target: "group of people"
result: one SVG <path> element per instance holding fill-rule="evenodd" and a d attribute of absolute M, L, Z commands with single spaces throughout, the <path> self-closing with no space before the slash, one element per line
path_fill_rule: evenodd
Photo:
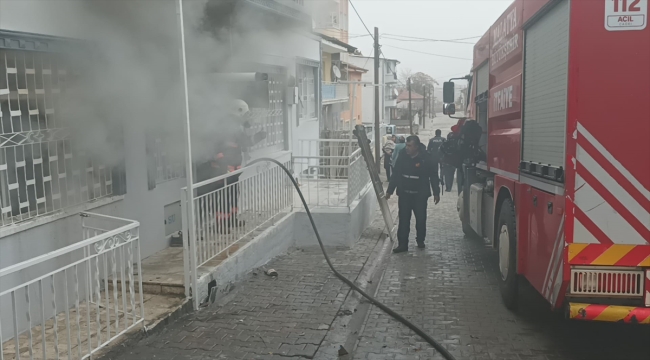
<path fill-rule="evenodd" d="M 452 188 L 456 168 L 442 163 L 442 154 L 439 149 L 446 140 L 441 135 L 441 130 L 436 130 L 435 137 L 431 138 L 427 147 L 423 144 L 418 136 L 413 135 L 406 138 L 393 136 L 386 143 L 383 148 L 384 156 L 384 166 L 389 183 L 385 198 L 390 199 L 396 190 L 398 198 L 398 215 L 399 219 L 397 236 L 399 245 L 392 252 L 399 253 L 408 251 L 411 216 L 414 215 L 416 219 L 416 240 L 418 248 L 425 248 L 427 207 L 429 198 L 434 196 L 434 204 L 438 204 L 440 200 L 440 188 L 441 182 L 449 193 Z"/>
<path fill-rule="evenodd" d="M 446 187 L 444 191 L 451 192 L 455 176 L 456 168 L 450 165 L 442 163 L 442 156 L 440 148 L 446 139 L 441 136 L 441 129 L 435 130 L 435 137 L 430 138 L 426 151 L 437 165 L 439 172 L 439 179 L 441 184 Z M 390 181 L 397 159 L 401 151 L 405 149 L 407 139 L 403 136 L 392 135 L 387 141 L 383 148 L 384 158 L 384 167 L 388 181 Z M 451 132 L 448 136 L 453 136 Z"/>

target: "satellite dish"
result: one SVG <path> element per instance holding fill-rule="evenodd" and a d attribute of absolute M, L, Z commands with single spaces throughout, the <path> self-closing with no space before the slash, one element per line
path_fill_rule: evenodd
<path fill-rule="evenodd" d="M 393 95 L 396 97 L 400 96 L 399 95 L 399 91 L 395 88 L 393 88 Z"/>
<path fill-rule="evenodd" d="M 337 65 L 333 65 L 332 70 L 337 80 L 341 78 L 341 72 Z"/>

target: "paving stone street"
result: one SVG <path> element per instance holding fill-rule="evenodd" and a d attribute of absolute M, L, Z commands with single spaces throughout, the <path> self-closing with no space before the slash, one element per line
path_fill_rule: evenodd
<path fill-rule="evenodd" d="M 413 227 L 409 252 L 390 256 L 377 296 L 379 300 L 418 325 L 434 338 L 445 345 L 458 359 L 535 360 L 650 360 L 650 328 L 612 323 L 578 322 L 563 320 L 562 315 L 550 312 L 543 299 L 531 288 L 521 289 L 520 309 L 515 313 L 509 311 L 502 305 L 498 284 L 497 252 L 482 244 L 480 240 L 468 239 L 463 236 L 455 209 L 456 192 L 444 195 L 439 206 L 429 206 L 427 247 L 423 250 L 415 248 Z M 364 327 L 354 359 L 442 359 L 431 347 L 411 331 L 374 306 Z"/>
<path fill-rule="evenodd" d="M 550 312 L 543 299 L 524 283 L 519 311 L 511 312 L 502 305 L 498 285 L 497 253 L 479 240 L 464 238 L 456 211 L 456 187 L 453 191 L 445 194 L 438 206 L 429 205 L 427 249 L 415 249 L 413 227 L 409 253 L 387 255 L 377 271 L 376 295 L 378 299 L 422 328 L 440 342 L 459 359 L 535 360 L 650 360 L 650 328 L 612 323 L 574 322 L 564 320 L 561 314 Z M 332 274 L 318 250 L 291 252 L 272 261 L 266 268 L 274 268 L 279 274 L 278 278 L 267 277 L 259 268 L 242 282 L 220 303 L 184 316 L 131 346 L 110 353 L 106 358 L 124 360 L 147 359 L 165 360 L 178 359 L 237 359 L 336 358 L 336 355 L 318 356 L 326 345 L 330 349 L 339 345 L 326 340 L 334 329 L 337 319 L 358 314 L 342 310 L 342 306 L 350 297 L 351 291 Z M 377 308 L 366 303 L 367 313 L 363 313 L 359 329 L 348 329 L 358 339 L 356 349 L 347 347 L 352 359 L 443 359 L 429 344 Z M 378 212 L 372 225 L 351 249 L 330 251 L 335 266 L 347 277 L 356 279 L 382 246 L 382 219 Z"/>
<path fill-rule="evenodd" d="M 288 357 L 312 358 L 325 337 L 330 326 L 339 314 L 339 309 L 350 292 L 349 288 L 336 278 L 329 269 L 320 250 L 294 251 L 271 262 L 266 268 L 277 270 L 278 278 L 266 276 L 260 269 L 252 274 L 229 295 L 225 304 L 215 304 L 198 312 L 181 317 L 178 321 L 164 327 L 161 332 L 148 336 L 133 346 L 109 353 L 105 358 L 126 360 L 145 359 L 167 360 L 176 359 L 284 359 Z M 378 217 L 358 242 L 350 250 L 330 251 L 330 256 L 335 267 L 345 276 L 352 279 L 356 278 L 376 245 L 383 243 L 380 239 L 383 224 Z"/>

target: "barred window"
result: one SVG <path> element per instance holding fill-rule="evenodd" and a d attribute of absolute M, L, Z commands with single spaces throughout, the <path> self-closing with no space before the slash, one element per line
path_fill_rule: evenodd
<path fill-rule="evenodd" d="M 55 212 L 62 209 L 112 195 L 114 186 L 112 169 L 94 159 L 88 154 L 75 148 L 70 129 L 65 127 L 60 116 L 59 102 L 61 94 L 65 92 L 69 71 L 60 55 L 52 53 L 0 49 L 0 226 L 5 226 Z"/>
<path fill-rule="evenodd" d="M 257 150 L 264 149 L 270 151 L 280 151 L 285 149 L 286 134 L 285 127 L 285 106 L 286 86 L 285 75 L 268 73 L 269 78 L 267 82 L 268 88 L 268 102 L 265 108 L 254 106 L 250 108 L 253 119 L 252 131 L 255 133 L 262 131 L 266 132 L 266 138 L 262 141 L 254 145 L 250 150 Z"/>
<path fill-rule="evenodd" d="M 170 142 L 179 141 L 175 138 L 158 133 L 146 134 L 146 149 L 148 160 L 148 174 L 149 190 L 152 190 L 158 184 L 185 177 L 185 160 L 184 155 L 178 144 L 173 144 L 176 146 L 170 146 Z"/>

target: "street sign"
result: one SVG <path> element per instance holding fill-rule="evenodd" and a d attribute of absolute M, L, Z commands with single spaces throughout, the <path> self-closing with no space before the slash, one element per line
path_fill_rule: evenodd
<path fill-rule="evenodd" d="M 605 28 L 609 31 L 619 31 L 642 30 L 646 28 L 648 21 L 648 0 L 605 0 Z"/>

